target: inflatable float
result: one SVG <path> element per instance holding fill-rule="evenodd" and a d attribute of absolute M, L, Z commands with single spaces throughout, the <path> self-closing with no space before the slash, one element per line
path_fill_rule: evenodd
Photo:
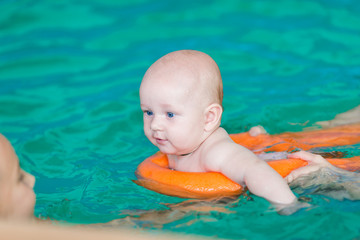
<path fill-rule="evenodd" d="M 275 135 L 261 134 L 255 137 L 250 136 L 248 132 L 230 135 L 233 141 L 255 152 L 279 152 L 284 151 L 289 152 L 297 149 L 305 150 L 309 150 L 313 148 L 352 145 L 360 142 L 360 124 L 356 124 L 339 126 L 327 129 L 323 129 L 311 131 L 298 132 L 294 133 L 290 132 Z"/>
<path fill-rule="evenodd" d="M 136 171 L 137 180 L 133 181 L 137 184 L 146 188 L 162 194 L 185 198 L 192 198 L 203 199 L 224 196 L 232 196 L 239 195 L 243 192 L 244 188 L 220 173 L 214 172 L 200 172 L 202 173 L 176 171 L 169 169 L 167 156 L 159 152 L 143 161 L 138 167 Z M 235 142 L 244 146 L 254 151 L 291 151 L 295 149 L 307 150 L 317 147 L 324 147 L 348 145 L 352 145 L 360 142 L 360 124 L 307 132 L 291 133 L 286 133 L 275 135 L 262 134 L 253 138 L 247 133 L 234 134 L 230 135 Z M 280 159 L 266 162 L 283 177 L 286 177 L 290 172 L 296 169 L 307 165 L 307 161 L 299 159 Z M 356 156 L 349 158 L 326 158 L 330 163 L 340 168 L 351 171 L 360 171 L 360 156 Z"/>

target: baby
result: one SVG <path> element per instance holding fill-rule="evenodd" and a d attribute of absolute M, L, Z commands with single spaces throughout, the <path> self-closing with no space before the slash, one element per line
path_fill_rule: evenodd
<path fill-rule="evenodd" d="M 33 190 L 35 182 L 35 178 L 31 175 L 20 168 L 18 158 L 14 151 L 14 150 L 10 143 L 4 136 L 0 134 L 0 217 L 7 219 L 14 219 L 18 220 L 31 219 L 33 216 L 35 201 L 35 194 Z"/>
<path fill-rule="evenodd" d="M 219 172 L 241 185 L 246 187 L 254 194 L 264 198 L 273 203 L 284 204 L 290 204 L 296 202 L 296 198 L 284 179 L 264 161 L 260 160 L 256 155 L 249 150 L 233 142 L 226 131 L 220 125 L 223 109 L 222 105 L 223 91 L 222 80 L 218 66 L 212 58 L 204 53 L 191 50 L 183 50 L 170 53 L 157 60 L 147 71 L 144 76 L 140 88 L 140 97 L 141 107 L 143 114 L 145 136 L 167 156 L 169 161 L 169 167 L 175 170 L 190 172 Z M 302 157 L 298 153 L 295 157 Z"/>

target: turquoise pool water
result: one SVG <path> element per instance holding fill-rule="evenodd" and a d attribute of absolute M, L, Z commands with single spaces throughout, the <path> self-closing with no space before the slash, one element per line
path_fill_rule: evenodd
<path fill-rule="evenodd" d="M 52 1 L 2 0 L 0 4 L 0 131 L 11 140 L 21 160 L 22 167 L 36 176 L 37 182 L 35 188 L 37 195 L 36 216 L 72 223 L 103 223 L 118 218 L 117 225 L 235 239 L 355 239 L 360 237 L 360 201 L 340 201 L 323 196 L 305 194 L 311 201 L 312 207 L 290 216 L 281 216 L 269 208 L 269 202 L 253 196 L 251 201 L 245 195 L 236 200 L 206 203 L 181 199 L 158 194 L 133 184 L 134 170 L 142 160 L 157 151 L 142 133 L 142 114 L 139 108 L 138 89 L 142 76 L 151 63 L 168 52 L 181 49 L 196 49 L 210 54 L 217 62 L 222 72 L 224 84 L 224 107 L 223 126 L 231 133 L 246 131 L 252 126 L 261 124 L 271 133 L 302 130 L 313 125 L 316 121 L 329 119 L 360 104 L 360 5 L 355 1 L 318 0 L 314 1 L 247 1 L 243 0 L 223 1 L 190 1 L 140 0 L 132 1 L 98 0 L 87 1 L 77 0 Z M 360 155 L 359 144 L 342 148 L 354 155 Z"/>

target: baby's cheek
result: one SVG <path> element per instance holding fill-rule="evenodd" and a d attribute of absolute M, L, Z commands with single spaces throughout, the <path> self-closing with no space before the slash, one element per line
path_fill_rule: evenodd
<path fill-rule="evenodd" d="M 150 131 L 150 129 L 149 125 L 144 122 L 143 128 L 145 135 L 148 135 Z"/>
<path fill-rule="evenodd" d="M 154 138 L 153 140 L 152 133 L 150 130 L 145 130 L 144 133 L 145 131 L 145 135 L 150 142 L 155 145 L 156 145 L 156 142 Z"/>
<path fill-rule="evenodd" d="M 150 131 L 144 130 L 145 135 L 151 142 L 151 137 L 150 139 L 151 134 L 148 132 Z"/>

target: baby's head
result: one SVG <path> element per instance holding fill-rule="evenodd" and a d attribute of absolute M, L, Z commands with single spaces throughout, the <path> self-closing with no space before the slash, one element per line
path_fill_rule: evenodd
<path fill-rule="evenodd" d="M 35 182 L 35 178 L 21 169 L 19 165 L 19 160 L 13 148 L 8 140 L 4 136 L 0 134 L 0 218 L 21 220 L 33 217 L 35 201 L 35 195 L 33 188 Z"/>
<path fill-rule="evenodd" d="M 144 128 L 145 134 L 153 144 L 159 147 L 161 151 L 167 154 L 171 154 L 180 155 L 189 153 L 193 151 L 215 130 L 220 126 L 222 111 L 222 103 L 223 93 L 221 75 L 218 67 L 214 60 L 206 54 L 198 51 L 188 50 L 183 50 L 170 53 L 157 60 L 147 71 L 144 76 L 140 89 L 140 95 L 141 107 L 144 112 Z"/>

